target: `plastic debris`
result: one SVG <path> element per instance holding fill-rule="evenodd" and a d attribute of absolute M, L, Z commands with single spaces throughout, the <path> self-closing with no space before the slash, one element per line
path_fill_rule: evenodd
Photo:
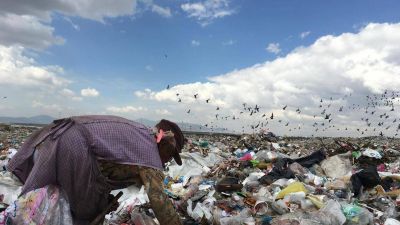
<path fill-rule="evenodd" d="M 184 165 L 178 166 L 173 162 L 167 165 L 164 182 L 164 190 L 174 204 L 185 225 L 218 224 L 222 225 L 243 224 L 251 225 L 284 224 L 300 224 L 304 225 L 325 224 L 335 225 L 374 224 L 399 225 L 400 189 L 400 142 L 396 139 L 389 139 L 371 137 L 364 139 L 324 138 L 323 142 L 315 138 L 287 138 L 264 132 L 248 135 L 224 135 L 192 134 L 186 135 L 188 140 L 181 156 Z M 104 225 L 136 224 L 151 225 L 158 223 L 148 204 L 148 199 L 143 187 L 140 189 L 132 186 L 122 190 L 124 194 L 119 200 L 119 208 L 106 216 Z M 9 159 L 19 148 L 26 137 L 36 129 L 20 127 L 0 132 L 0 162 L 2 167 L 6 166 Z M 3 171 L 0 175 L 0 208 L 5 212 L 9 205 L 17 200 L 22 186 L 15 177 Z M 111 192 L 116 194 L 119 190 Z"/>

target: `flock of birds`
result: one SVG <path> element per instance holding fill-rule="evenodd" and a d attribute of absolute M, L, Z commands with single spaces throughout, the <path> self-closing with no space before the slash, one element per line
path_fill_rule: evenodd
<path fill-rule="evenodd" d="M 238 114 L 227 115 L 223 113 L 222 107 L 216 105 L 213 117 L 213 119 L 199 127 L 199 129 L 206 129 L 212 131 L 228 131 L 228 129 L 221 126 L 217 121 L 235 121 L 247 116 L 252 118 L 253 123 L 242 126 L 242 133 L 249 129 L 254 132 L 258 132 L 262 130 L 267 130 L 272 125 L 285 127 L 286 131 L 290 133 L 304 129 L 312 129 L 312 136 L 319 135 L 323 135 L 323 132 L 335 130 L 338 131 L 352 131 L 357 133 L 358 135 L 383 136 L 388 133 L 395 137 L 399 136 L 400 128 L 400 119 L 395 111 L 395 105 L 400 101 L 400 92 L 385 90 L 383 94 L 376 94 L 366 95 L 364 104 L 357 104 L 333 106 L 333 96 L 326 99 L 320 99 L 317 107 L 321 112 L 311 115 L 315 120 L 309 125 L 299 117 L 301 122 L 293 126 L 285 116 L 281 116 L 282 112 L 292 110 L 300 116 L 303 112 L 299 107 L 292 107 L 287 105 L 283 105 L 280 112 L 274 111 L 262 112 L 260 105 L 252 106 L 246 103 L 242 103 Z M 335 125 L 334 121 L 341 115 L 345 115 L 346 111 L 349 113 L 354 113 L 359 117 L 361 124 L 352 125 L 340 123 L 340 119 Z M 212 104 L 212 99 L 208 98 L 204 100 L 200 100 L 198 92 L 193 95 L 194 101 L 204 101 L 205 104 Z M 176 93 L 177 102 L 183 104 L 181 93 Z M 352 94 L 342 96 L 342 101 L 352 96 Z M 194 114 L 191 109 L 187 107 L 186 114 Z M 7 96 L 3 96 L 2 99 L 7 99 Z M 171 89 L 169 84 L 166 89 Z"/>
<path fill-rule="evenodd" d="M 311 113 L 309 108 L 304 110 L 299 107 L 295 107 L 283 105 L 280 110 L 282 112 L 268 110 L 267 112 L 263 112 L 261 106 L 257 104 L 253 106 L 243 102 L 237 114 L 225 115 L 220 106 L 216 106 L 214 112 L 213 119 L 203 125 L 200 129 L 204 128 L 213 131 L 228 131 L 228 129 L 221 126 L 223 121 L 233 121 L 248 116 L 253 123 L 241 126 L 243 134 L 247 129 L 256 132 L 263 130 L 267 130 L 271 127 L 282 126 L 288 133 L 302 131 L 310 128 L 312 132 L 311 136 L 323 136 L 325 131 L 338 132 L 342 131 L 354 132 L 358 135 L 381 136 L 398 136 L 400 129 L 400 118 L 396 118 L 395 105 L 399 103 L 400 92 L 385 90 L 383 94 L 373 94 L 365 96 L 365 101 L 358 99 L 361 104 L 340 105 L 333 103 L 339 99 L 331 97 L 324 99 L 320 99 L 313 112 L 320 110 L 318 113 Z M 293 124 L 282 114 L 291 110 L 297 114 L 299 123 Z M 340 115 L 347 116 L 352 113 L 352 117 L 359 117 L 360 121 L 352 120 L 354 124 L 347 124 L 341 121 Z M 192 96 L 197 105 L 202 101 L 206 104 L 210 104 L 212 99 L 201 99 L 198 93 Z M 311 116 L 314 120 L 310 123 L 302 119 L 301 114 Z M 176 93 L 178 103 L 184 104 L 182 101 L 183 97 L 180 93 Z M 194 114 L 188 103 L 186 111 L 187 114 Z M 351 98 L 352 94 L 341 96 L 341 100 L 345 100 Z M 168 84 L 167 89 L 171 89 Z"/>

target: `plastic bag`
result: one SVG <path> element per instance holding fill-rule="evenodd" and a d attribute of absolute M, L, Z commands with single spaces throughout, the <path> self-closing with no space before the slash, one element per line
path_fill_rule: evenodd
<path fill-rule="evenodd" d="M 390 218 L 389 218 L 385 221 L 384 225 L 400 225 L 400 222 L 397 220 Z"/>
<path fill-rule="evenodd" d="M 340 203 L 334 200 L 329 200 L 324 207 L 321 208 L 320 211 L 327 215 L 331 221 L 330 224 L 336 224 L 341 225 L 345 223 L 346 222 L 346 218 L 344 214 L 342 212 Z"/>
<path fill-rule="evenodd" d="M 304 187 L 303 183 L 299 182 L 294 182 L 287 186 L 286 188 L 279 192 L 277 196 L 276 195 L 276 199 L 280 199 L 284 197 L 288 194 L 296 192 L 300 192 L 301 191 L 305 193 L 307 193 L 308 192 L 306 188 Z"/>
<path fill-rule="evenodd" d="M 42 224 L 63 225 L 72 225 L 73 223 L 69 204 L 66 199 L 65 195 L 57 186 L 49 185 L 49 186 L 31 191 L 25 194 L 19 198 L 3 212 L 4 214 L 4 221 L 0 221 L 0 224 L 7 224 L 30 225 Z"/>
<path fill-rule="evenodd" d="M 340 178 L 349 174 L 351 174 L 351 163 L 349 159 L 339 155 L 335 155 L 323 161 L 322 160 L 321 166 L 327 176 L 333 178 Z"/>
<path fill-rule="evenodd" d="M 371 149 L 367 148 L 369 149 L 365 149 L 362 153 L 362 155 L 373 158 L 380 159 L 382 158 L 381 152 L 380 154 L 378 151 Z"/>
<path fill-rule="evenodd" d="M 343 212 L 347 219 L 347 224 L 350 225 L 362 225 L 373 224 L 373 214 L 368 211 L 367 209 L 354 205 L 345 203 L 341 203 Z"/>

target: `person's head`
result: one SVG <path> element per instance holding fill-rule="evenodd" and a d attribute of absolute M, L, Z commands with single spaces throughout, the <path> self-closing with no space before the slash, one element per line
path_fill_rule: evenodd
<path fill-rule="evenodd" d="M 162 119 L 155 127 L 157 128 L 157 132 L 160 133 L 160 132 L 164 133 L 158 143 L 158 147 L 161 160 L 163 164 L 169 161 L 173 158 L 178 165 L 182 165 L 181 159 L 179 155 L 183 147 L 184 143 L 184 137 L 182 132 L 178 125 L 168 120 Z"/>

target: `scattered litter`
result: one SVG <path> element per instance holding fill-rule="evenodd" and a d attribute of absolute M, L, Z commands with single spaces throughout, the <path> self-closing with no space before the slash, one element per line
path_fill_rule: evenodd
<path fill-rule="evenodd" d="M 400 189 L 400 142 L 396 139 L 374 138 L 347 139 L 341 138 L 326 138 L 322 141 L 315 138 L 299 138 L 279 137 L 270 132 L 239 136 L 227 135 L 187 134 L 188 141 L 181 156 L 184 165 L 178 166 L 174 161 L 167 165 L 164 179 L 165 191 L 173 202 L 184 224 L 217 224 L 224 225 L 245 224 L 249 225 L 286 224 L 300 224 L 363 225 L 372 224 L 399 225 Z M 154 216 L 143 188 L 128 187 L 122 190 L 118 209 L 106 215 L 104 225 L 131 224 L 153 225 L 158 223 Z M 36 129 L 20 127 L 6 131 L 0 131 L 0 162 L 2 167 L 6 166 L 8 161 L 17 151 L 27 136 Z M 17 203 L 21 185 L 16 177 L 4 171 L 0 175 L 0 206 L 3 210 L 0 220 L 11 210 L 10 205 Z M 47 191 L 55 191 L 47 186 Z M 111 192 L 116 195 L 120 190 Z"/>

